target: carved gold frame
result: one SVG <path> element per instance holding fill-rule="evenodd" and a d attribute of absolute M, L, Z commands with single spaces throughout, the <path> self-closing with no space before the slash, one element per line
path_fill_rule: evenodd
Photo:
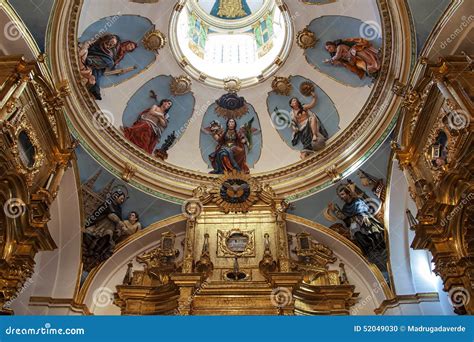
<path fill-rule="evenodd" d="M 218 238 L 217 239 L 217 257 L 255 257 L 255 230 L 249 230 L 231 229 L 233 230 L 226 231 L 218 230 L 217 233 Z M 234 234 L 242 234 L 248 238 L 248 242 L 244 251 L 239 253 L 230 250 L 227 245 L 228 239 Z"/>
<path fill-rule="evenodd" d="M 372 94 L 362 110 L 349 126 L 329 143 L 324 150 L 294 164 L 272 171 L 253 174 L 257 181 L 271 185 L 277 196 L 286 198 L 291 201 L 309 196 L 333 184 L 333 179 L 325 170 L 332 167 L 342 176 L 352 173 L 353 167 L 367 159 L 393 128 L 401 100 L 391 89 L 395 82 L 407 83 L 412 59 L 412 46 L 411 42 L 410 19 L 405 2 L 390 2 L 386 0 L 378 0 L 383 30 L 383 63 L 379 78 L 373 87 Z M 70 81 L 71 96 L 65 101 L 69 127 L 85 149 L 100 163 L 113 174 L 120 176 L 127 164 L 134 164 L 137 169 L 130 181 L 130 185 L 159 198 L 180 204 L 186 199 L 192 197 L 192 191 L 198 186 L 211 186 L 215 180 L 216 176 L 183 168 L 167 163 L 149 155 L 128 143 L 116 127 L 107 127 L 101 130 L 93 129 L 92 114 L 101 111 L 85 87 L 78 83 L 79 75 L 79 66 L 77 54 L 77 43 L 78 23 L 83 0 L 72 0 L 67 2 L 55 2 L 49 30 L 56 33 L 49 36 L 47 50 L 51 60 L 52 75 L 56 81 L 66 78 Z"/>
<path fill-rule="evenodd" d="M 15 128 L 13 135 L 14 140 L 13 145 L 13 149 L 12 151 L 15 157 L 15 167 L 18 172 L 26 177 L 28 184 L 30 184 L 39 172 L 41 167 L 45 161 L 45 155 L 36 135 L 35 131 L 32 125 L 26 117 L 23 111 L 22 111 L 17 119 L 19 123 Z M 19 136 L 21 132 L 25 132 L 34 148 L 34 161 L 32 166 L 26 166 L 20 156 L 19 141 Z"/>

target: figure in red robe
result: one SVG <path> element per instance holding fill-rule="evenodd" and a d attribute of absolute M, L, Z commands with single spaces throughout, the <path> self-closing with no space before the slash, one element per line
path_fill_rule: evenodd
<path fill-rule="evenodd" d="M 139 114 L 138 118 L 132 126 L 130 127 L 123 128 L 124 135 L 128 140 L 148 153 L 152 154 L 156 146 L 160 141 L 164 129 L 168 126 L 169 118 L 168 112 L 173 104 L 171 100 L 167 99 L 164 99 L 160 101 L 159 105 L 154 105 L 148 109 Z"/>

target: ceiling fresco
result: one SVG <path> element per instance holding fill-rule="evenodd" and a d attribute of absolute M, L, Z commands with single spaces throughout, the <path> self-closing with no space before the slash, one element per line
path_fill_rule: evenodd
<path fill-rule="evenodd" d="M 395 58 L 389 42 L 394 39 L 388 17 L 380 14 L 386 3 L 381 0 L 364 0 L 356 6 L 350 1 L 238 1 L 242 7 L 242 16 L 231 18 L 230 13 L 217 15 L 223 1 L 179 1 L 183 11 L 188 11 L 189 28 L 179 43 L 188 46 L 198 59 L 201 53 L 210 54 L 217 70 L 222 61 L 233 59 L 235 66 L 223 69 L 220 79 L 210 81 L 206 72 L 196 73 L 188 68 L 194 61 L 185 57 L 177 58 L 173 35 L 175 8 L 162 2 L 142 3 L 120 0 L 99 2 L 84 0 L 76 17 L 69 17 L 76 25 L 69 28 L 77 37 L 75 44 L 67 47 L 71 55 L 69 71 L 75 78 L 74 91 L 82 94 L 73 106 L 78 109 L 70 122 L 73 134 L 81 141 L 81 145 L 109 171 L 119 175 L 128 163 L 136 168 L 131 184 L 153 195 L 164 193 L 163 197 L 178 203 L 190 195 L 191 189 L 198 184 L 210 184 L 215 173 L 242 169 L 269 182 L 278 192 L 295 200 L 325 189 L 331 184 L 329 169 L 336 167 L 344 177 L 357 164 L 367 160 L 393 127 L 396 111 L 386 111 L 396 99 L 391 91 L 392 78 L 405 71 L 387 72 L 407 66 Z M 245 53 L 255 48 L 257 58 L 263 58 L 267 49 L 277 45 L 270 25 L 280 25 L 275 21 L 267 24 L 275 7 L 284 12 L 284 17 L 291 21 L 282 49 L 281 60 L 275 58 L 271 76 L 263 72 L 250 84 L 235 75 L 247 67 Z M 217 42 L 211 43 L 211 36 L 223 33 L 247 33 L 255 47 L 243 42 L 236 51 L 227 51 L 229 56 L 214 53 Z M 242 97 L 247 105 L 235 109 L 231 103 L 226 116 L 218 112 L 219 103 L 226 95 L 233 101 Z M 233 118 L 236 122 L 235 130 L 226 130 Z M 229 112 L 246 109 L 238 116 Z M 411 56 L 411 51 L 403 51 L 404 56 Z M 295 106 L 289 103 L 295 97 Z M 199 6 L 201 11 L 191 12 Z"/>

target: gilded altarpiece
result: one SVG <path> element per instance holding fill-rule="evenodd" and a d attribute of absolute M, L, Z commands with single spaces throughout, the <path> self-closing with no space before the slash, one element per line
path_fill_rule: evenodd
<path fill-rule="evenodd" d="M 358 295 L 354 286 L 349 284 L 342 263 L 341 271 L 329 270 L 329 265 L 338 259 L 330 248 L 314 241 L 308 236 L 298 236 L 297 260 L 290 258 L 290 239 L 286 226 L 286 211 L 289 206 L 287 202 L 277 197 L 270 187 L 259 183 L 249 175 L 234 172 L 225 174 L 216 181 L 213 187 L 206 188 L 200 187 L 194 191 L 194 197 L 183 203 L 183 213 L 187 217 L 186 234 L 183 247 L 184 253 L 178 264 L 178 256 L 170 245 L 164 249 L 164 243 L 151 252 L 158 261 L 152 273 L 149 265 L 142 271 L 127 272 L 131 276 L 123 280 L 125 284 L 117 286 L 116 305 L 120 306 L 123 314 L 170 314 L 173 303 L 177 303 L 173 314 L 186 315 L 282 315 L 307 314 L 349 314 L 349 309 L 355 302 Z M 165 293 L 172 294 L 172 300 L 160 303 L 156 301 Z M 175 292 L 179 288 L 179 295 L 176 301 Z M 136 261 L 143 260 L 141 255 Z"/>
<path fill-rule="evenodd" d="M 44 65 L 44 56 L 39 56 L 37 61 L 26 61 L 22 56 L 0 56 L 0 205 L 1 209 L 0 214 L 0 301 L 1 311 L 4 315 L 13 313 L 9 305 L 16 297 L 26 280 L 32 275 L 35 263 L 34 259 L 37 252 L 56 249 L 56 245 L 48 230 L 47 224 L 50 219 L 49 209 L 59 190 L 59 185 L 73 155 L 73 146 L 64 117 L 63 102 L 69 91 L 67 83 L 53 85 Z"/>
<path fill-rule="evenodd" d="M 415 71 L 410 85 L 394 89 L 398 94 L 404 97 L 403 108 L 403 120 L 399 142 L 394 142 L 392 146 L 401 168 L 407 176 L 410 194 L 418 208 L 417 221 L 413 226 L 416 234 L 412 244 L 413 249 L 430 249 L 435 267 L 433 271 L 443 279 L 444 290 L 448 292 L 456 314 L 474 314 L 474 251 L 472 243 L 474 234 L 473 215 L 474 209 L 473 152 L 473 117 L 474 79 L 472 56 L 447 56 L 435 64 L 423 59 Z"/>

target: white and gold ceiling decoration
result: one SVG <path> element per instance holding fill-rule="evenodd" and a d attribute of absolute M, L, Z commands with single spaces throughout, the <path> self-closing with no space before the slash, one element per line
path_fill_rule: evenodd
<path fill-rule="evenodd" d="M 408 12 L 403 2 L 389 3 L 385 0 L 314 2 L 271 0 L 236 0 L 237 13 L 221 7 L 219 1 L 172 0 L 147 3 L 124 0 L 75 0 L 55 3 L 51 27 L 57 33 L 47 47 L 56 81 L 69 80 L 72 95 L 66 102 L 71 130 L 88 152 L 114 175 L 121 176 L 133 165 L 134 171 L 128 183 L 146 192 L 176 203 L 190 197 L 195 187 L 214 183 L 218 166 L 235 168 L 271 185 L 278 195 L 293 199 L 303 198 L 330 186 L 337 177 L 349 174 L 371 155 L 393 127 L 400 99 L 392 90 L 393 85 L 406 82 L 412 60 L 412 44 Z M 318 123 L 317 129 L 309 125 L 313 138 L 293 137 L 292 119 L 302 127 L 306 121 Z M 348 56 L 353 52 L 364 65 L 352 64 L 328 48 L 328 40 Z M 294 118 L 290 105 L 292 96 L 303 104 L 303 117 Z M 227 146 L 229 140 L 215 141 L 216 133 L 235 132 L 232 139 L 240 150 Z"/>

